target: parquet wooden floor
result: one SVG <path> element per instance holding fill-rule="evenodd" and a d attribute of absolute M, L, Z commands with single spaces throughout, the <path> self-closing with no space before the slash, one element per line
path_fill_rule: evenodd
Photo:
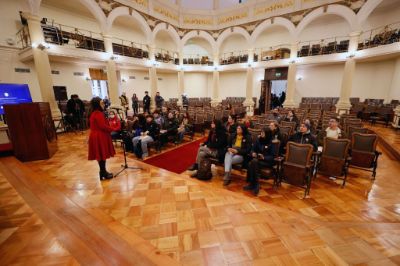
<path fill-rule="evenodd" d="M 376 181 L 371 182 L 370 173 L 351 169 L 348 182 L 343 190 L 334 182 L 319 176 L 313 184 L 310 197 L 302 200 L 303 190 L 284 185 L 276 191 L 272 189 L 271 181 L 263 182 L 259 197 L 254 197 L 242 191 L 244 180 L 243 174 L 237 172 L 229 189 L 222 188 L 221 168 L 213 168 L 215 178 L 210 182 L 202 182 L 192 179 L 185 174 L 179 175 L 133 160 L 133 156 L 129 155 L 129 165 L 143 166 L 143 170 L 128 170 L 117 178 L 103 182 L 98 181 L 97 163 L 86 161 L 86 136 L 69 134 L 59 137 L 59 151 L 49 160 L 21 164 L 13 158 L 0 158 L 1 190 L 6 187 L 15 190 L 10 205 L 20 202 L 48 227 L 67 258 L 73 261 L 60 261 L 59 264 L 78 263 L 82 264 L 153 265 L 356 265 L 400 265 L 400 221 L 399 188 L 400 164 L 385 155 L 381 158 Z M 0 254 L 14 254 L 4 263 L 0 255 L 0 265 L 29 260 L 30 253 L 14 248 L 18 239 L 12 239 L 2 230 L 0 234 Z M 0 224 L 14 228 L 17 223 L 1 197 L 0 214 Z M 43 241 L 35 250 L 45 259 L 48 251 L 44 246 L 52 246 L 40 236 L 32 236 Z M 123 158 L 119 149 L 117 156 L 108 162 L 109 169 L 117 171 Z M 34 264 L 47 264 L 48 261 L 39 261 Z"/>

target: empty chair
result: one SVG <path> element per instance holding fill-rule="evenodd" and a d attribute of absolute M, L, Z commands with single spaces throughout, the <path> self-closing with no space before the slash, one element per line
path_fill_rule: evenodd
<path fill-rule="evenodd" d="M 323 150 L 317 172 L 324 175 L 331 177 L 332 176 L 337 178 L 343 180 L 342 187 L 344 187 L 346 182 L 349 162 L 348 157 L 348 153 L 350 144 L 350 140 L 346 139 L 340 139 L 328 138 L 324 138 Z"/>
<path fill-rule="evenodd" d="M 286 153 L 285 158 L 283 162 L 280 167 L 280 172 L 278 175 L 278 181 L 276 182 L 278 186 L 283 182 L 296 186 L 300 187 L 305 189 L 304 197 L 308 195 L 310 191 L 311 185 L 311 178 L 313 165 L 311 159 L 313 152 L 313 146 L 310 144 L 299 144 L 292 142 L 288 142 L 286 148 Z"/>
<path fill-rule="evenodd" d="M 376 148 L 378 140 L 378 136 L 375 134 L 352 133 L 351 152 L 351 157 L 350 166 L 360 169 L 372 172 L 373 179 L 375 179 L 377 166 L 378 164 L 378 159 L 382 152 L 377 151 Z"/>

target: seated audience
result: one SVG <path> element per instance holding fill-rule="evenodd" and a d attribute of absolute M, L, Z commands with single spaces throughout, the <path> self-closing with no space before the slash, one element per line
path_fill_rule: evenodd
<path fill-rule="evenodd" d="M 301 123 L 299 128 L 299 132 L 296 133 L 289 138 L 289 141 L 292 141 L 301 144 L 309 144 L 313 145 L 313 148 L 315 152 L 318 148 L 317 140 L 315 136 L 312 133 L 311 135 L 310 126 L 311 128 L 310 124 L 304 122 L 302 123 Z"/>
<path fill-rule="evenodd" d="M 116 115 L 114 111 L 110 111 L 108 117 L 108 121 L 110 126 L 112 130 L 111 135 L 112 139 L 115 139 L 119 137 L 120 136 L 121 126 L 121 122 L 119 118 Z"/>
<path fill-rule="evenodd" d="M 144 126 L 140 136 L 134 137 L 132 141 L 134 151 L 138 158 L 144 159 L 149 156 L 148 155 L 148 151 L 147 144 L 154 141 L 158 137 L 159 131 L 159 127 L 155 122 L 153 119 L 153 116 L 147 114 L 146 118 L 146 122 Z M 138 148 L 138 144 L 140 141 L 140 149 Z"/>
<path fill-rule="evenodd" d="M 281 120 L 281 116 L 280 116 L 278 108 L 274 108 L 276 109 L 273 109 L 272 113 L 267 116 L 266 118 L 269 120 L 274 120 L 278 122 L 278 124 Z"/>
<path fill-rule="evenodd" d="M 160 128 L 161 128 L 164 123 L 164 118 L 160 115 L 158 111 L 157 110 L 153 112 L 154 121 L 158 124 Z"/>
<path fill-rule="evenodd" d="M 164 122 L 161 128 L 162 128 L 160 131 L 160 138 L 161 144 L 164 144 L 168 142 L 168 138 L 171 137 L 173 137 L 174 141 L 176 141 L 177 132 L 178 128 L 178 122 L 171 111 L 170 111 L 167 118 Z"/>
<path fill-rule="evenodd" d="M 341 130 L 338 126 L 338 122 L 337 122 L 336 118 L 332 118 L 329 120 L 329 124 L 328 129 L 327 127 L 325 131 L 326 133 L 326 137 L 333 138 L 337 139 L 341 137 Z"/>
<path fill-rule="evenodd" d="M 161 114 L 160 114 L 163 119 L 166 120 L 168 116 L 169 111 L 168 107 L 164 106 L 162 106 L 161 109 Z"/>
<path fill-rule="evenodd" d="M 310 131 L 312 134 L 316 134 L 316 129 L 314 121 L 309 119 L 305 119 L 304 122 L 305 124 L 309 125 L 310 129 Z"/>
<path fill-rule="evenodd" d="M 231 140 L 228 144 L 228 150 L 225 155 L 224 164 L 224 172 L 225 170 L 224 179 L 224 186 L 230 185 L 231 179 L 231 172 L 233 164 L 246 163 L 245 160 L 250 152 L 252 145 L 251 135 L 247 133 L 247 129 L 244 125 L 240 125 L 236 127 L 236 134 L 232 136 Z"/>
<path fill-rule="evenodd" d="M 196 162 L 187 170 L 191 171 L 198 170 L 200 163 L 204 158 L 209 157 L 218 158 L 222 162 L 223 157 L 225 154 L 227 136 L 226 138 L 226 132 L 220 120 L 213 120 L 211 124 L 211 129 L 207 138 L 206 142 L 202 143 L 197 153 Z M 192 173 L 192 177 L 196 177 L 198 172 Z"/>
<path fill-rule="evenodd" d="M 251 128 L 253 127 L 253 123 L 248 115 L 244 115 L 246 116 L 243 118 L 243 123 L 246 127 L 247 128 Z"/>
<path fill-rule="evenodd" d="M 227 122 L 225 124 L 225 128 L 226 132 L 230 135 L 232 135 L 236 133 L 236 128 L 237 126 L 236 121 L 236 117 L 231 115 L 229 115 L 228 118 Z"/>
<path fill-rule="evenodd" d="M 271 130 L 267 129 L 265 131 L 261 131 L 260 135 L 257 139 L 253 146 L 251 154 L 251 160 L 248 165 L 247 172 L 247 181 L 250 183 L 242 189 L 252 191 L 254 195 L 258 195 L 259 191 L 259 186 L 258 171 L 259 167 L 272 167 L 274 164 L 274 156 L 276 153 L 275 148 L 277 146 L 273 145 L 272 146 L 273 138 Z"/>
<path fill-rule="evenodd" d="M 296 124 L 296 128 L 297 128 L 299 121 L 293 110 L 289 110 L 287 115 L 283 121 L 288 122 L 295 122 Z"/>
<path fill-rule="evenodd" d="M 179 137 L 178 138 L 178 142 L 180 142 L 183 140 L 184 136 L 184 134 L 192 131 L 192 126 L 190 122 L 190 118 L 188 113 L 186 112 L 184 112 L 181 121 L 177 120 L 179 121 L 178 133 Z M 176 117 L 179 117 L 179 112 L 177 112 Z"/>

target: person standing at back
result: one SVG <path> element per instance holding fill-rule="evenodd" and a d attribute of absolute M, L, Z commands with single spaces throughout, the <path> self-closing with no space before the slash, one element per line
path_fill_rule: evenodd
<path fill-rule="evenodd" d="M 148 113 L 149 115 L 150 113 L 150 109 L 151 99 L 149 95 L 148 96 L 148 91 L 145 91 L 145 96 L 143 98 L 143 109 L 144 109 L 143 111 Z"/>
<path fill-rule="evenodd" d="M 157 109 L 161 109 L 164 103 L 164 100 L 162 96 L 161 97 L 159 92 L 157 92 L 155 98 L 156 107 Z"/>
<path fill-rule="evenodd" d="M 131 99 L 132 101 L 132 107 L 134 114 L 134 115 L 138 114 L 138 110 L 139 102 L 137 95 L 134 93 Z"/>
<path fill-rule="evenodd" d="M 122 106 L 126 116 L 127 116 L 127 110 L 129 109 L 128 106 L 129 104 L 127 96 L 126 98 L 126 94 L 124 91 L 121 96 L 119 98 L 121 102 L 121 106 Z"/>

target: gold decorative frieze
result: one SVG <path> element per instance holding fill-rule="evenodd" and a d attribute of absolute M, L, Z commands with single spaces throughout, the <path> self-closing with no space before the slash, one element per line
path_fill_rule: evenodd
<path fill-rule="evenodd" d="M 285 9 L 290 7 L 294 7 L 294 0 L 284 0 L 286 1 L 281 1 L 281 2 L 268 5 L 269 6 L 258 7 L 254 9 L 254 14 L 257 15 L 265 14 L 273 12 L 278 10 Z"/>
<path fill-rule="evenodd" d="M 178 15 L 171 12 L 164 8 L 160 7 L 156 6 L 158 7 L 154 7 L 154 10 L 155 12 L 160 14 L 166 17 L 178 22 L 179 21 L 179 17 Z"/>
<path fill-rule="evenodd" d="M 186 16 L 184 16 L 183 22 L 185 23 L 183 24 L 200 25 L 212 25 L 213 23 L 213 19 L 211 18 L 197 18 Z"/>
<path fill-rule="evenodd" d="M 148 0 L 130 0 L 137 4 L 147 8 L 148 6 Z"/>
<path fill-rule="evenodd" d="M 218 18 L 218 24 L 223 24 L 233 22 L 239 20 L 240 20 L 247 17 L 248 15 L 248 11 L 232 15 L 229 15 L 221 17 Z"/>

